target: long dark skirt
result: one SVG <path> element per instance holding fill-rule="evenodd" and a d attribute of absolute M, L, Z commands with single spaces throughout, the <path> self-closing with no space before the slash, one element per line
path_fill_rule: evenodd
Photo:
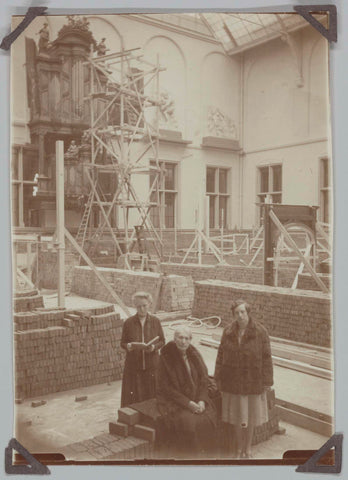
<path fill-rule="evenodd" d="M 156 397 L 156 381 L 155 370 L 151 369 L 135 371 L 129 367 L 125 367 L 124 371 L 122 384 L 121 407 L 125 407 L 131 404 L 144 401 Z"/>
<path fill-rule="evenodd" d="M 177 410 L 173 416 L 162 418 L 162 427 L 163 441 L 166 445 L 167 453 L 169 457 L 176 456 L 179 458 L 195 459 L 196 458 L 211 458 L 214 454 L 216 450 L 216 422 L 215 413 L 209 406 L 203 414 L 195 414 L 186 409 Z"/>

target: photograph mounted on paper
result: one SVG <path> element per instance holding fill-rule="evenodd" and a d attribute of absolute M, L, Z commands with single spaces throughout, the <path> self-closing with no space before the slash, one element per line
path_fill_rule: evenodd
<path fill-rule="evenodd" d="M 15 426 L 14 437 L 31 453 L 62 453 L 68 461 L 199 461 L 281 459 L 288 450 L 317 450 L 333 435 L 334 417 L 332 282 L 332 170 L 328 56 L 329 42 L 298 13 L 188 13 L 99 15 L 97 11 L 89 15 L 37 16 L 11 46 L 11 163 Z M 326 27 L 328 18 L 322 11 L 313 16 Z M 14 16 L 11 27 L 15 28 L 24 17 Z"/>

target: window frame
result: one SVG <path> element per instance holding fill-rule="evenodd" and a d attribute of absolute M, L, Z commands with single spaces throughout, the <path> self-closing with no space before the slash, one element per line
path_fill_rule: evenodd
<path fill-rule="evenodd" d="M 274 163 L 271 163 L 257 166 L 258 173 L 258 177 L 257 182 L 258 180 L 257 197 L 258 203 L 265 203 L 265 201 L 262 201 L 262 198 L 266 199 L 267 196 L 270 195 L 272 199 L 272 203 L 282 203 L 283 195 L 283 164 L 278 162 Z M 274 168 L 278 168 L 276 167 L 281 168 L 281 190 L 273 190 L 274 180 Z M 268 190 L 263 192 L 261 189 L 261 184 L 262 170 L 268 168 Z M 280 202 L 274 202 L 273 199 L 274 196 L 280 196 Z"/>
<path fill-rule="evenodd" d="M 230 197 L 231 195 L 229 186 L 230 184 L 230 176 L 231 168 L 223 166 L 207 165 L 206 168 L 206 184 L 205 193 L 209 198 L 209 229 L 215 229 L 222 228 L 221 222 L 220 207 L 220 198 L 225 198 L 226 206 L 224 212 L 224 223 L 223 228 L 229 229 L 229 221 L 228 223 L 230 204 Z M 208 170 L 214 170 L 214 192 L 208 191 L 207 186 Z M 220 191 L 220 172 L 222 171 L 226 172 L 225 182 L 226 184 L 226 192 Z M 212 219 L 211 212 L 211 199 L 214 198 L 213 217 L 213 222 L 210 220 Z M 212 222 L 215 225 L 211 225 Z"/>
<path fill-rule="evenodd" d="M 150 218 L 155 228 L 160 228 L 161 225 L 163 229 L 169 230 L 177 227 L 177 208 L 178 186 L 178 162 L 170 160 L 159 159 L 159 165 L 165 165 L 163 166 L 169 165 L 173 167 L 173 172 L 174 178 L 173 185 L 174 189 L 166 188 L 166 177 L 164 174 L 162 180 L 160 175 L 159 182 L 159 189 L 158 187 L 160 201 L 160 205 L 155 207 L 151 207 L 150 212 Z M 165 200 L 166 194 L 171 194 L 174 196 L 173 207 L 174 211 L 173 216 L 173 226 L 167 226 L 166 205 Z M 150 167 L 156 166 L 156 160 L 150 160 Z M 150 175 L 149 182 L 149 189 L 151 189 L 153 182 Z M 158 223 L 154 218 L 158 217 Z M 157 192 L 154 189 L 153 193 Z M 157 213 L 154 215 L 155 211 Z"/>

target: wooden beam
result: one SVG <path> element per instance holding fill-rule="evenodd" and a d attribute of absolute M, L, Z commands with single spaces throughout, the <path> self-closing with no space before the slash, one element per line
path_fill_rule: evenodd
<path fill-rule="evenodd" d="M 64 234 L 65 214 L 64 205 L 65 201 L 64 196 L 64 141 L 56 141 L 55 149 L 56 147 L 56 226 L 57 241 L 58 243 L 57 247 L 58 253 L 58 307 L 65 308 L 65 238 Z"/>
<path fill-rule="evenodd" d="M 118 295 L 112 288 L 108 282 L 96 267 L 85 252 L 81 248 L 77 243 L 74 238 L 65 227 L 65 235 L 70 242 L 92 270 L 114 300 L 116 304 L 120 306 L 124 313 L 128 316 L 132 315 L 131 314 L 127 306 L 123 302 L 121 298 Z"/>
<path fill-rule="evenodd" d="M 322 281 L 318 275 L 313 268 L 309 261 L 302 253 L 296 244 L 278 218 L 270 208 L 269 215 L 271 219 L 277 228 L 281 231 L 288 242 L 297 254 L 311 274 L 316 282 L 324 293 L 329 293 L 329 291 L 325 284 Z"/>
<path fill-rule="evenodd" d="M 295 277 L 291 288 L 294 289 L 296 289 L 297 288 L 298 280 L 299 275 L 302 274 L 304 267 L 304 262 L 301 262 Z M 311 244 L 308 244 L 306 248 L 306 250 L 304 254 L 306 258 L 308 258 L 311 248 Z"/>
<path fill-rule="evenodd" d="M 20 269 L 20 268 L 17 267 L 17 272 L 18 276 L 24 280 L 28 285 L 31 288 L 35 288 L 34 284 L 31 281 Z"/>
<path fill-rule="evenodd" d="M 160 295 L 161 291 L 163 282 L 164 275 L 162 274 L 160 274 L 158 281 L 157 287 L 156 289 L 155 296 L 153 300 L 152 312 L 155 313 L 156 313 L 160 306 L 160 301 L 159 303 Z"/>

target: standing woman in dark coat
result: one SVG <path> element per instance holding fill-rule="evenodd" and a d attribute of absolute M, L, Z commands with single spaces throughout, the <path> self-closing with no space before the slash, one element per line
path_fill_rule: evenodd
<path fill-rule="evenodd" d="M 158 318 L 148 313 L 152 300 L 151 294 L 145 292 L 138 292 L 133 295 L 133 301 L 138 313 L 124 321 L 121 342 L 121 346 L 126 352 L 126 356 L 122 384 L 121 408 L 123 407 L 152 398 L 156 396 L 156 372 L 158 365 L 159 353 L 159 349 L 164 345 L 165 341 L 161 324 Z M 147 345 L 150 341 L 151 345 Z"/>
<path fill-rule="evenodd" d="M 254 428 L 268 421 L 267 390 L 273 383 L 273 370 L 269 337 L 265 328 L 251 318 L 249 305 L 243 300 L 238 300 L 232 304 L 232 310 L 234 321 L 224 329 L 217 357 L 215 371 L 215 379 L 222 396 L 222 422 L 233 427 L 237 444 L 237 458 L 251 458 L 251 446 Z"/>

